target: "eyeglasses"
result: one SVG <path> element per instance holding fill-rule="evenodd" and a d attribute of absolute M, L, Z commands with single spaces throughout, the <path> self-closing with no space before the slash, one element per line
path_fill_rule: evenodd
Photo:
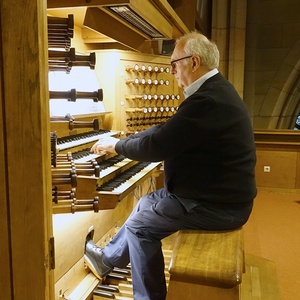
<path fill-rule="evenodd" d="M 190 58 L 194 55 L 190 55 L 188 56 L 187 56 L 177 59 L 171 61 L 170 64 L 172 69 L 175 69 L 176 65 L 175 63 L 179 61 L 185 59 Z"/>

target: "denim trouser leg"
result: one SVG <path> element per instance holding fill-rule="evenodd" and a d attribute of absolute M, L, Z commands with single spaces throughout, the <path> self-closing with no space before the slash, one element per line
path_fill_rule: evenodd
<path fill-rule="evenodd" d="M 166 295 L 166 288 L 164 272 L 164 261 L 161 246 L 161 239 L 177 231 L 177 226 L 166 219 L 166 217 L 160 209 L 159 203 L 165 198 L 173 202 L 174 209 L 176 213 L 182 214 L 184 210 L 181 204 L 175 199 L 169 199 L 169 195 L 164 189 L 157 193 L 152 193 L 141 198 L 139 202 L 125 223 L 114 237 L 112 241 L 104 248 L 105 257 L 112 266 L 123 267 L 127 265 L 130 261 L 131 264 L 134 298 L 138 300 L 158 300 L 165 299 Z"/>
<path fill-rule="evenodd" d="M 105 260 L 113 266 L 120 267 L 125 267 L 130 261 L 131 265 L 133 288 L 135 300 L 164 300 L 166 296 L 166 287 L 164 273 L 164 261 L 161 246 L 161 240 L 173 233 L 181 229 L 198 229 L 219 230 L 236 228 L 242 225 L 245 221 L 251 210 L 247 208 L 244 212 L 235 212 L 216 209 L 207 209 L 206 207 L 198 206 L 194 209 L 188 212 L 177 198 L 164 189 L 160 189 L 141 198 L 139 202 L 125 223 L 109 244 L 104 248 Z"/>

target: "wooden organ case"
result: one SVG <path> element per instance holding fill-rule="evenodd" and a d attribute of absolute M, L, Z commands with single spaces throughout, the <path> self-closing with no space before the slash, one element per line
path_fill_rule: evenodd
<path fill-rule="evenodd" d="M 54 116 L 50 118 L 51 151 L 53 228 L 55 259 L 54 279 L 55 285 L 55 299 L 91 299 L 93 290 L 99 281 L 84 267 L 83 256 L 86 236 L 93 229 L 94 239 L 98 244 L 104 246 L 123 223 L 140 197 L 161 184 L 161 163 L 144 163 L 130 160 L 119 155 L 93 155 L 89 150 L 99 137 L 105 135 L 124 137 L 165 121 L 175 113 L 182 97 L 177 88 L 169 66 L 169 57 L 142 54 L 124 51 L 101 51 L 84 55 L 76 55 L 69 42 L 58 42 L 59 38 L 53 37 L 53 46 L 65 48 L 61 51 L 49 50 L 49 71 L 72 73 L 72 66 L 88 67 L 94 71 L 102 88 L 95 91 L 78 91 L 74 89 L 62 91 L 49 90 L 49 99 L 66 99 L 71 102 L 75 102 L 79 99 L 96 102 L 103 101 L 105 111 L 94 113 L 82 110 L 82 114 Z M 52 31 L 54 35 L 58 32 L 55 28 L 72 24 L 72 15 L 67 18 L 48 18 L 49 47 Z M 70 28 L 66 32 L 73 32 Z"/>

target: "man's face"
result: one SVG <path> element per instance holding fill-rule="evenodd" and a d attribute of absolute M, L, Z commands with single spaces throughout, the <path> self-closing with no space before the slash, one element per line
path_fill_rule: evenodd
<path fill-rule="evenodd" d="M 178 84 L 179 87 L 184 89 L 188 86 L 190 85 L 190 75 L 192 71 L 192 62 L 191 58 L 192 56 L 186 54 L 183 49 L 183 44 L 184 43 L 180 42 L 175 46 L 172 56 L 171 54 L 171 73 L 176 77 Z"/>

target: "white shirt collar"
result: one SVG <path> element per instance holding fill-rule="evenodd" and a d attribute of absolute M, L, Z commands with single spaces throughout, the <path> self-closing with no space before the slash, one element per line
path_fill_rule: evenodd
<path fill-rule="evenodd" d="M 191 84 L 183 91 L 185 98 L 189 97 L 191 95 L 197 91 L 205 81 L 213 76 L 219 72 L 216 68 L 208 72 L 198 79 Z"/>

